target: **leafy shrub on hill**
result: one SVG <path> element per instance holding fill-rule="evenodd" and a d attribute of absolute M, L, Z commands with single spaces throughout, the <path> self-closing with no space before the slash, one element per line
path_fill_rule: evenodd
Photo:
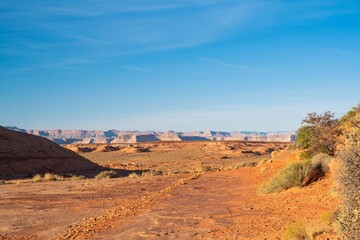
<path fill-rule="evenodd" d="M 297 144 L 298 148 L 303 149 L 307 149 L 311 147 L 314 143 L 315 139 L 312 129 L 310 126 L 304 126 L 298 129 Z"/>
<path fill-rule="evenodd" d="M 296 143 L 299 149 L 306 149 L 309 155 L 313 156 L 318 153 L 324 153 L 332 156 L 335 155 L 336 148 L 338 136 L 340 135 L 340 131 L 338 127 L 339 120 L 334 118 L 334 113 L 328 111 L 323 114 L 311 113 L 302 121 L 303 126 L 298 130 L 298 137 Z"/>

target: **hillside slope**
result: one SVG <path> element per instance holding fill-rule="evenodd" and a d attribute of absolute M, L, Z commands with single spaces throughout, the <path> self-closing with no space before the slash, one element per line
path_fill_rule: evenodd
<path fill-rule="evenodd" d="M 12 175 L 25 175 L 49 172 L 68 172 L 82 170 L 88 170 L 98 168 L 99 166 L 71 151 L 67 149 L 65 149 L 51 141 L 45 138 L 25 133 L 9 130 L 0 126 L 0 178 L 7 178 Z"/>

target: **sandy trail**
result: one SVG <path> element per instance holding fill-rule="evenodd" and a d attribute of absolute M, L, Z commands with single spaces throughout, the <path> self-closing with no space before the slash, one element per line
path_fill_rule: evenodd
<path fill-rule="evenodd" d="M 231 171 L 208 173 L 175 189 L 157 201 L 146 211 L 136 216 L 131 217 L 127 221 L 111 231 L 96 235 L 96 239 L 144 239 L 148 238 L 171 239 L 279 239 L 285 226 L 297 220 L 308 221 L 318 221 L 324 212 L 333 210 L 338 202 L 328 192 L 331 185 L 331 179 L 327 178 L 306 188 L 300 189 L 292 189 L 283 193 L 261 196 L 257 194 L 258 185 L 279 169 L 284 163 L 280 160 L 273 164 L 269 163 L 268 170 L 262 170 L 258 168 L 246 168 Z"/>

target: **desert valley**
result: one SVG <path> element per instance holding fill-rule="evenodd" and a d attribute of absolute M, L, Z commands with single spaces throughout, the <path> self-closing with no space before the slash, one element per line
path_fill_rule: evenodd
<path fill-rule="evenodd" d="M 354 0 L 142 0 L 0 0 L 0 240 L 256 240 L 360 240 L 360 0 Z"/>
<path fill-rule="evenodd" d="M 334 193 L 333 174 L 328 174 L 320 181 L 303 188 L 293 188 L 280 194 L 263 195 L 259 193 L 260 186 L 291 162 L 299 162 L 299 152 L 287 150 L 290 142 L 252 141 L 237 140 L 225 141 L 210 140 L 204 141 L 167 141 L 124 143 L 65 144 L 61 147 L 49 140 L 23 132 L 0 128 L 1 153 L 0 158 L 0 175 L 2 179 L 0 207 L 0 239 L 149 239 L 153 238 L 170 239 L 280 239 L 286 227 L 299 220 L 317 227 L 319 232 L 315 239 L 335 239 L 336 233 L 326 216 L 335 210 L 340 198 Z"/>

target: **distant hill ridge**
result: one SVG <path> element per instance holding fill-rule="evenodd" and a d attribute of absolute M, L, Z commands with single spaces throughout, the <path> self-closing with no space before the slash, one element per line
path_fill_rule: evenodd
<path fill-rule="evenodd" d="M 231 132 L 217 131 L 203 131 L 183 132 L 167 131 L 163 132 L 157 131 L 132 131 L 110 130 L 105 131 L 101 130 L 64 130 L 58 129 L 48 130 L 22 129 L 15 127 L 6 127 L 6 128 L 20 132 L 24 132 L 38 136 L 47 138 L 59 144 L 96 143 L 129 143 L 144 142 L 167 141 L 183 141 L 206 140 L 228 140 L 263 141 L 286 142 L 293 142 L 296 138 L 295 132 L 287 132 L 283 131 L 275 132 L 238 131 Z"/>

